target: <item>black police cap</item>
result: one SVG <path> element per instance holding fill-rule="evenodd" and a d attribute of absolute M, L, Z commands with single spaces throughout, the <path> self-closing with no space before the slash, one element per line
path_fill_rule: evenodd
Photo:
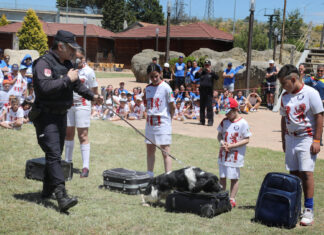
<path fill-rule="evenodd" d="M 81 47 L 76 43 L 76 36 L 72 33 L 68 31 L 63 30 L 59 30 L 55 36 L 55 40 L 67 43 L 68 43 L 72 48 L 77 49 Z"/>

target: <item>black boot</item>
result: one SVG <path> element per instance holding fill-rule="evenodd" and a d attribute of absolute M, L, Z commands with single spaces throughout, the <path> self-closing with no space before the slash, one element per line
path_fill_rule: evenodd
<path fill-rule="evenodd" d="M 74 206 L 78 203 L 77 199 L 72 197 L 72 198 L 69 197 L 66 192 L 65 186 L 62 184 L 56 187 L 54 191 L 56 198 L 57 199 L 59 208 L 61 212 L 65 212 L 66 211 L 70 208 Z"/>
<path fill-rule="evenodd" d="M 208 126 L 213 126 L 213 121 L 209 120 L 208 122 Z"/>

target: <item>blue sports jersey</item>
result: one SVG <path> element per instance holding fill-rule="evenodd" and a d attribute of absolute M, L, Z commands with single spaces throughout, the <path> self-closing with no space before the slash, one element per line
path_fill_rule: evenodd
<path fill-rule="evenodd" d="M 175 66 L 175 76 L 178 77 L 184 77 L 185 75 L 185 65 L 183 62 L 182 64 L 176 63 Z"/>
<path fill-rule="evenodd" d="M 307 85 L 312 87 L 318 91 L 320 96 L 323 101 L 324 99 L 324 83 L 320 81 L 315 79 L 315 78 L 308 76 L 307 78 L 306 76 L 304 83 Z"/>
<path fill-rule="evenodd" d="M 234 69 L 229 69 L 227 68 L 223 71 L 227 74 L 225 75 L 234 74 L 233 78 L 225 78 L 224 81 L 224 85 L 227 85 L 225 86 L 235 83 L 235 75 L 239 70 L 244 68 L 245 67 L 241 65 L 239 66 Z"/>

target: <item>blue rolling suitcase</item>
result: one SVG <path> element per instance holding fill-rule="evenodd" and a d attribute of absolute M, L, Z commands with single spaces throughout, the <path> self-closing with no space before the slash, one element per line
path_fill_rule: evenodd
<path fill-rule="evenodd" d="M 292 228 L 296 226 L 300 214 L 301 208 L 301 199 L 302 191 L 301 180 L 297 177 L 293 175 L 282 173 L 273 173 L 275 172 L 267 174 L 262 184 L 257 201 L 255 212 L 255 221 L 271 226 L 277 226 L 289 228 Z"/>

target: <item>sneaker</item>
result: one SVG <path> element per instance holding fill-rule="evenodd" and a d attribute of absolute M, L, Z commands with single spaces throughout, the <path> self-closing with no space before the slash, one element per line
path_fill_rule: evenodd
<path fill-rule="evenodd" d="M 230 201 L 230 205 L 231 203 L 232 208 L 236 207 L 236 203 L 234 198 L 233 200 L 231 197 Z"/>
<path fill-rule="evenodd" d="M 302 216 L 302 220 L 301 218 L 300 225 L 303 226 L 309 226 L 313 225 L 314 221 L 314 217 L 313 210 L 309 208 L 305 208 L 303 213 Z"/>
<path fill-rule="evenodd" d="M 80 173 L 80 178 L 83 178 L 88 177 L 89 173 L 89 169 L 87 168 L 83 168 L 81 174 Z"/>

